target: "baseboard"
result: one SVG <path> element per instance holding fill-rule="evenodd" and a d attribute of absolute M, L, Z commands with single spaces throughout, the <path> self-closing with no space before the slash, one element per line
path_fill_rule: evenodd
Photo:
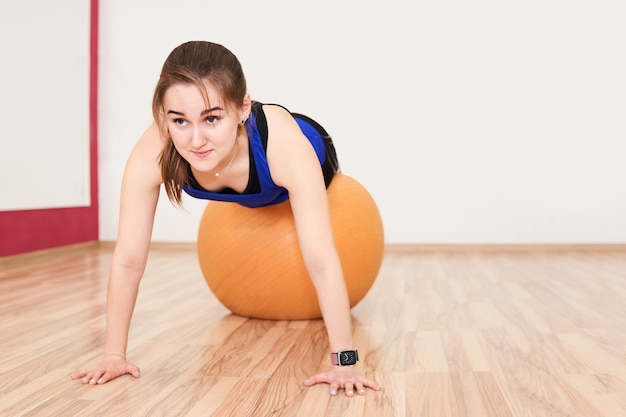
<path fill-rule="evenodd" d="M 386 254 L 431 253 L 554 253 L 610 252 L 626 254 L 626 243 L 549 243 L 538 243 L 516 244 L 509 243 L 499 244 L 436 244 L 414 243 L 386 243 L 384 250 Z M 24 260 L 29 262 L 42 258 L 58 256 L 66 253 L 97 248 L 112 250 L 115 245 L 115 241 L 92 241 L 14 255 L 0 257 L 0 265 L 17 262 Z M 149 250 L 166 251 L 196 251 L 196 242 L 152 242 Z"/>
<path fill-rule="evenodd" d="M 385 243 L 385 253 L 429 253 L 440 252 L 444 253 L 463 252 L 531 252 L 535 253 L 540 252 L 626 252 L 626 243 L 527 243 L 523 244 L 513 243 L 504 243 L 500 244 L 492 243 L 466 243 L 462 244 L 450 243 L 439 244 L 421 243 Z M 196 250 L 196 242 L 151 242 L 151 250 Z M 114 246 L 114 242 L 101 242 L 100 245 Z"/>
<path fill-rule="evenodd" d="M 438 252 L 445 253 L 478 252 L 489 253 L 520 252 L 537 253 L 542 252 L 546 253 L 581 252 L 626 252 L 626 243 L 534 243 L 516 244 L 512 243 L 494 244 L 426 244 L 400 243 L 387 243 L 385 246 L 385 253 L 434 253 Z"/>
<path fill-rule="evenodd" d="M 188 250 L 196 250 L 196 246 L 197 246 L 195 242 L 151 242 L 150 246 L 150 250 Z M 100 241 L 99 243 L 100 247 L 104 249 L 108 249 L 112 250 L 115 246 L 115 241 Z"/>
<path fill-rule="evenodd" d="M 82 251 L 90 249 L 98 248 L 100 242 L 96 241 L 89 241 L 80 243 L 67 245 L 22 253 L 0 257 L 0 266 L 5 266 L 17 264 L 21 262 L 29 263 L 33 263 L 39 260 L 53 257 L 57 257 L 67 253 Z"/>

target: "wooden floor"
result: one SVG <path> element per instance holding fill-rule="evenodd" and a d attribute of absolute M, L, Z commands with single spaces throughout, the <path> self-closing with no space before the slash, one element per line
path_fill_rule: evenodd
<path fill-rule="evenodd" d="M 388 250 L 379 277 L 365 299 L 353 309 L 355 342 L 364 358 L 362 369 L 385 387 L 382 392 L 354 398 L 329 397 L 327 386 L 304 387 L 301 381 L 327 365 L 328 349 L 322 321 L 283 322 L 251 320 L 229 314 L 211 294 L 201 276 L 192 247 L 155 247 L 141 288 L 130 337 L 129 358 L 143 369 L 141 378 L 124 377 L 102 386 L 86 386 L 68 378 L 73 371 L 99 359 L 103 346 L 105 288 L 111 247 L 93 244 L 16 257 L 0 258 L 0 417 L 35 416 L 177 416 L 258 416 L 371 416 L 538 417 L 543 416 L 626 417 L 626 251 L 502 252 L 418 252 Z"/>

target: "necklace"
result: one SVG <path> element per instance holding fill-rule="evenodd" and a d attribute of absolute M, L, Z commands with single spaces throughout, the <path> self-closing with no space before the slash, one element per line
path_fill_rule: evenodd
<path fill-rule="evenodd" d="M 238 154 L 239 146 L 239 142 L 237 139 L 236 144 L 236 149 L 235 153 L 225 168 L 226 171 L 227 169 L 229 173 L 234 160 Z M 216 171 L 214 175 L 217 177 L 221 177 L 221 173 L 217 171 Z"/>

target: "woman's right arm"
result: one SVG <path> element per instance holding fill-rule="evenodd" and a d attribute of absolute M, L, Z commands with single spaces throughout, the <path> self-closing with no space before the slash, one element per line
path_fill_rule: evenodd
<path fill-rule="evenodd" d="M 110 269 L 107 298 L 106 321 L 106 343 L 103 360 L 94 366 L 82 370 L 71 376 L 73 380 L 82 378 L 83 383 L 101 384 L 126 373 L 139 377 L 139 368 L 126 360 L 126 353 L 129 328 L 138 292 L 139 285 L 147 260 L 157 202 L 162 181 L 158 161 L 162 146 L 162 142 L 157 128 L 153 125 L 140 138 L 130 155 L 125 168 L 122 184 L 118 230 L 118 234 Z"/>

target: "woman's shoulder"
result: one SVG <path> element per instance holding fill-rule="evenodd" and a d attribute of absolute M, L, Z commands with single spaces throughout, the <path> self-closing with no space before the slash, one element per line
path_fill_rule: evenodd
<path fill-rule="evenodd" d="M 153 147 L 157 148 L 162 149 L 165 143 L 165 140 L 162 135 L 159 128 L 155 122 L 152 122 L 142 134 L 138 140 L 138 144 L 142 144 L 144 146 Z"/>
<path fill-rule="evenodd" d="M 164 147 L 165 141 L 162 136 L 158 127 L 155 123 L 152 123 L 144 132 L 137 141 L 129 157 L 128 166 L 130 173 L 139 173 L 147 179 L 150 178 L 156 182 L 161 182 L 160 174 L 159 159 Z"/>
<path fill-rule="evenodd" d="M 253 109 L 256 109 L 257 111 L 261 111 L 267 115 L 275 115 L 290 116 L 291 112 L 284 106 L 280 104 L 274 103 L 263 103 L 254 101 L 253 105 Z"/>
<path fill-rule="evenodd" d="M 291 112 L 284 106 L 276 104 L 263 104 L 263 110 L 267 124 L 269 133 L 275 135 L 283 133 L 287 134 L 292 133 L 294 129 L 297 129 L 297 124 Z"/>
<path fill-rule="evenodd" d="M 138 153 L 142 156 L 152 159 L 156 156 L 160 155 L 164 147 L 166 142 L 161 133 L 157 125 L 153 122 L 141 135 L 134 146 L 133 153 Z"/>

